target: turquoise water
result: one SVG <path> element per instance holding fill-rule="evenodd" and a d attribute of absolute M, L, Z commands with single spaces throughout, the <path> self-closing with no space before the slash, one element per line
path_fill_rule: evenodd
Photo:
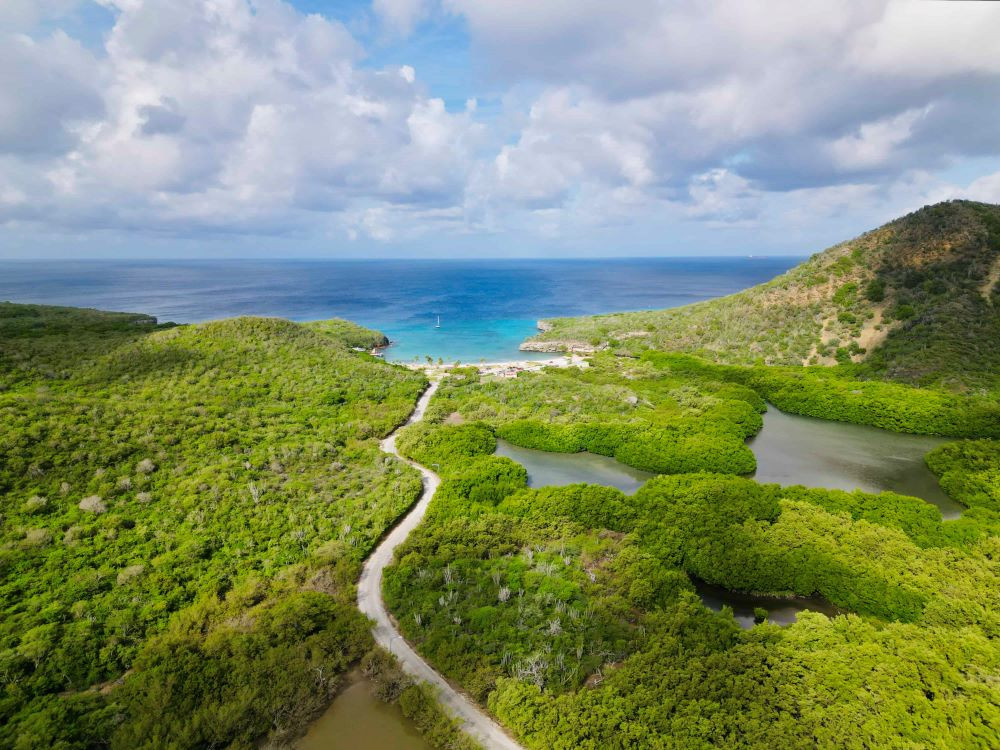
<path fill-rule="evenodd" d="M 539 318 L 671 307 L 728 294 L 775 277 L 795 264 L 798 258 L 659 258 L 647 259 L 428 261 L 424 260 L 338 261 L 129 261 L 0 262 L 0 300 L 89 307 L 147 313 L 166 321 L 189 323 L 242 315 L 278 316 L 300 321 L 343 317 L 383 331 L 396 343 L 386 352 L 389 359 L 412 360 L 415 356 L 472 362 L 526 357 L 517 346 L 534 331 Z M 439 315 L 442 327 L 434 328 Z"/>
<path fill-rule="evenodd" d="M 423 320 L 408 322 L 388 321 L 380 326 L 394 343 L 385 353 L 388 359 L 396 361 L 412 361 L 429 355 L 435 358 L 440 357 L 449 362 L 459 361 L 469 363 L 510 359 L 540 359 L 554 356 L 546 353 L 520 352 L 517 347 L 524 339 L 536 332 L 537 319 L 531 318 L 493 319 L 471 320 L 458 317 L 443 317 L 438 329 L 436 318 L 430 322 Z"/>

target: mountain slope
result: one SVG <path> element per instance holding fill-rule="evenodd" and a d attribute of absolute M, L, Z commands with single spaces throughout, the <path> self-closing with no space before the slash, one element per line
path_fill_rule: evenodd
<path fill-rule="evenodd" d="M 853 361 L 873 376 L 924 384 L 939 383 L 958 387 L 990 385 L 1000 364 L 1000 348 L 995 346 L 1000 330 L 1000 206 L 964 201 L 953 201 L 927 207 L 817 254 L 774 280 L 733 295 L 680 308 L 544 321 L 544 331 L 527 342 L 523 348 L 549 350 L 606 348 L 625 354 L 651 349 L 691 351 L 720 362 L 736 364 L 828 365 Z"/>
<path fill-rule="evenodd" d="M 421 491 L 419 474 L 378 451 L 378 440 L 405 419 L 426 382 L 422 375 L 350 351 L 348 343 L 378 334 L 337 321 L 308 327 L 279 319 L 241 318 L 190 326 L 158 326 L 152 317 L 28 305 L 0 304 L 0 621 L 0 748 L 253 747 L 262 737 L 286 741 L 329 702 L 342 674 L 372 643 L 367 622 L 354 608 L 354 584 L 366 553 Z"/>

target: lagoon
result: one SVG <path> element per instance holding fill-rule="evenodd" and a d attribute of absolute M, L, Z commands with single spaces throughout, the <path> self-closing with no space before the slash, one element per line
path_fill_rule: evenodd
<path fill-rule="evenodd" d="M 945 519 L 957 518 L 965 508 L 946 495 L 924 462 L 924 454 L 946 441 L 942 438 L 894 433 L 872 427 L 822 420 L 785 413 L 770 405 L 764 417 L 764 427 L 749 443 L 759 465 L 753 478 L 760 482 L 874 492 L 891 491 L 920 498 L 937 506 Z M 616 487 L 627 494 L 633 494 L 652 474 L 629 467 L 610 458 L 589 453 L 561 454 L 523 448 L 499 439 L 496 453 L 520 462 L 527 469 L 530 487 L 566 485 L 581 482 Z M 737 623 L 744 628 L 754 627 L 754 608 L 766 609 L 769 622 L 784 625 L 795 621 L 799 612 L 807 609 L 830 615 L 838 614 L 836 607 L 820 597 L 783 598 L 733 591 L 694 579 L 695 587 L 704 604 L 717 612 L 729 605 Z"/>
<path fill-rule="evenodd" d="M 869 426 L 823 420 L 786 413 L 769 405 L 762 430 L 748 442 L 757 459 L 758 468 L 753 478 L 760 482 L 848 490 L 860 490 L 873 493 L 888 491 L 918 497 L 936 506 L 946 520 L 957 518 L 965 508 L 943 492 L 936 476 L 926 467 L 924 455 L 947 440 L 941 437 L 895 433 Z"/>
<path fill-rule="evenodd" d="M 632 494 L 647 480 L 656 475 L 624 465 L 612 458 L 585 452 L 570 454 L 549 452 L 520 447 L 504 440 L 497 440 L 496 454 L 507 457 L 523 465 L 528 470 L 528 487 L 561 486 L 579 483 L 594 484 L 618 488 L 626 494 Z"/>

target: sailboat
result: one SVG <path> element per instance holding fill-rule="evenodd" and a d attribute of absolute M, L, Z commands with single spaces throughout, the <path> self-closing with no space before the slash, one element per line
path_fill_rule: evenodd
<path fill-rule="evenodd" d="M 436 328 L 441 328 L 441 319 L 439 314 L 437 317 L 437 321 L 435 327 Z"/>

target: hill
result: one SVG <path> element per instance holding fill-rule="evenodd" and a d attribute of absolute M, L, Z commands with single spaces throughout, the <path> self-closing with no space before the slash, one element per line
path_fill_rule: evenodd
<path fill-rule="evenodd" d="M 953 201 L 929 206 L 817 254 L 774 280 L 726 297 L 672 309 L 542 321 L 542 332 L 522 346 L 533 350 L 602 349 L 633 355 L 645 349 L 686 351 L 726 364 L 808 365 L 861 364 L 855 374 L 923 385 L 943 385 L 958 389 L 993 386 L 1000 361 L 1000 261 L 1000 206 L 964 201 Z"/>
<path fill-rule="evenodd" d="M 377 441 L 406 418 L 425 382 L 423 376 L 351 351 L 347 344 L 379 335 L 339 323 L 312 328 L 277 319 L 239 318 L 192 326 L 159 325 L 148 316 L 5 303 L 0 306 L 0 617 L 0 747 L 250 747 L 263 738 L 287 739 L 328 703 L 341 673 L 372 645 L 367 623 L 354 607 L 353 585 L 367 551 L 420 493 L 419 474 L 378 451 Z"/>
<path fill-rule="evenodd" d="M 371 349 L 387 347 L 390 343 L 388 337 L 382 332 L 366 328 L 350 321 L 335 318 L 327 320 L 309 322 L 302 324 L 307 328 L 331 337 L 349 347 L 356 349 Z"/>

